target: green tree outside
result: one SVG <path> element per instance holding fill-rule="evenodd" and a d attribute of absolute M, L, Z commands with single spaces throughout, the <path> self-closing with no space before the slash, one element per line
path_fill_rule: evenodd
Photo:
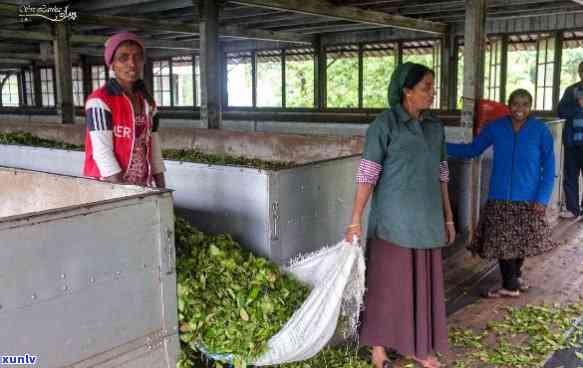
<path fill-rule="evenodd" d="M 306 108 L 314 108 L 314 62 L 313 57 L 305 60 L 286 60 L 286 107 L 295 108 L 303 107 Z"/>
<path fill-rule="evenodd" d="M 578 73 L 578 66 L 583 60 L 583 48 L 576 47 L 578 48 L 563 48 L 561 70 L 561 79 L 560 83 L 561 97 L 563 94 L 567 87 L 581 80 Z"/>

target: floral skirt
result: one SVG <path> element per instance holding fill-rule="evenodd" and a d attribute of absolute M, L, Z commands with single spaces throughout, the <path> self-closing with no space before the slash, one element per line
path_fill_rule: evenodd
<path fill-rule="evenodd" d="M 487 259 L 511 259 L 535 256 L 553 250 L 559 244 L 551 239 L 551 230 L 544 213 L 536 212 L 528 202 L 489 200 L 481 211 L 478 227 L 474 239 L 468 247 L 471 252 Z"/>

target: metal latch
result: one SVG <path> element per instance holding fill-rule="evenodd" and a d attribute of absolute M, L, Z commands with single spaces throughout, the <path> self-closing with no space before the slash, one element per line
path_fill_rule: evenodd
<path fill-rule="evenodd" d="M 279 206 L 278 201 L 275 201 L 272 205 L 272 224 L 273 222 L 272 240 L 278 240 L 279 236 L 279 225 L 278 227 L 279 219 Z"/>
<path fill-rule="evenodd" d="M 173 230 L 169 227 L 165 227 L 163 235 L 164 237 L 162 247 L 161 258 L 162 256 L 161 265 L 161 273 L 169 275 L 175 273 L 175 268 L 176 262 L 175 255 Z"/>

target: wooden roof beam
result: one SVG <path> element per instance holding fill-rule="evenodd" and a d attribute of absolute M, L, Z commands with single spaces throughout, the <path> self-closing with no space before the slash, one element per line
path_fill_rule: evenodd
<path fill-rule="evenodd" d="M 0 58 L 0 64 L 15 65 L 30 65 L 32 61 L 28 60 L 18 59 L 8 58 Z"/>
<path fill-rule="evenodd" d="M 146 48 L 167 49 L 199 50 L 200 46 L 198 41 L 178 41 L 168 40 L 142 39 Z M 54 41 L 54 36 L 49 33 L 29 31 L 0 30 L 0 39 L 37 41 Z M 95 44 L 103 46 L 108 37 L 106 36 L 99 36 L 75 34 L 71 36 L 71 43 L 76 44 Z"/>
<path fill-rule="evenodd" d="M 29 31 L 7 30 L 0 30 L 0 39 L 14 39 L 32 41 L 52 41 L 53 37 L 51 34 L 42 32 Z"/>
<path fill-rule="evenodd" d="M 189 35 L 200 35 L 199 24 L 191 24 L 180 22 L 160 20 L 153 20 L 149 18 L 142 18 L 115 16 L 94 15 L 78 15 L 77 24 L 86 24 L 119 28 L 120 26 L 147 31 L 165 31 Z M 312 38 L 295 33 L 265 31 L 261 30 L 253 30 L 237 26 L 223 26 L 219 28 L 219 35 L 223 37 L 229 37 L 236 38 L 286 42 L 302 44 L 312 44 Z"/>
<path fill-rule="evenodd" d="M 142 42 L 143 42 L 146 49 L 154 48 L 155 49 L 172 49 L 195 50 L 200 50 L 200 45 L 199 41 L 178 41 L 168 40 L 150 39 L 146 39 L 142 38 Z M 103 46 L 108 38 L 107 36 L 83 35 L 76 34 L 71 36 L 71 43 L 76 44 L 95 44 Z"/>
<path fill-rule="evenodd" d="M 110 27 L 115 28 L 129 28 L 147 31 L 164 31 L 189 35 L 199 35 L 200 32 L 198 24 L 185 23 L 181 22 L 162 20 L 154 20 L 150 18 L 142 18 L 118 16 L 100 15 L 79 14 L 75 24 L 85 24 Z M 305 36 L 295 33 L 265 31 L 261 30 L 251 30 L 243 27 L 235 26 L 225 26 L 219 28 L 219 35 L 223 37 L 246 39 L 287 42 L 301 44 L 312 44 L 313 38 L 309 36 Z M 18 6 L 9 4 L 0 4 L 0 14 L 18 14 Z M 159 48 L 164 48 L 162 44 Z"/>
<path fill-rule="evenodd" d="M 396 15 L 375 11 L 366 10 L 355 7 L 345 6 L 339 6 L 324 0 L 232 0 L 231 3 L 293 12 L 318 16 L 346 20 L 359 23 L 363 23 L 376 25 L 384 27 L 391 27 L 415 31 L 418 31 L 441 35 L 446 33 L 447 26 L 442 23 L 429 21 Z"/>
<path fill-rule="evenodd" d="M 4 52 L 0 52 L 0 58 L 5 59 L 16 59 L 29 61 L 32 60 L 44 60 L 43 56 L 39 53 L 16 53 Z"/>

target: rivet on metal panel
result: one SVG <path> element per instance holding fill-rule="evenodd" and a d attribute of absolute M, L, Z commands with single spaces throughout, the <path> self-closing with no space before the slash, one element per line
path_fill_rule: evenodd
<path fill-rule="evenodd" d="M 90 281 L 91 284 L 95 283 L 95 277 L 91 276 L 89 281 Z"/>
<path fill-rule="evenodd" d="M 65 273 L 61 273 L 60 277 L 61 279 L 65 279 L 66 278 L 66 274 Z"/>
<path fill-rule="evenodd" d="M 37 299 L 37 294 L 35 293 L 33 293 L 31 297 L 33 300 Z"/>

